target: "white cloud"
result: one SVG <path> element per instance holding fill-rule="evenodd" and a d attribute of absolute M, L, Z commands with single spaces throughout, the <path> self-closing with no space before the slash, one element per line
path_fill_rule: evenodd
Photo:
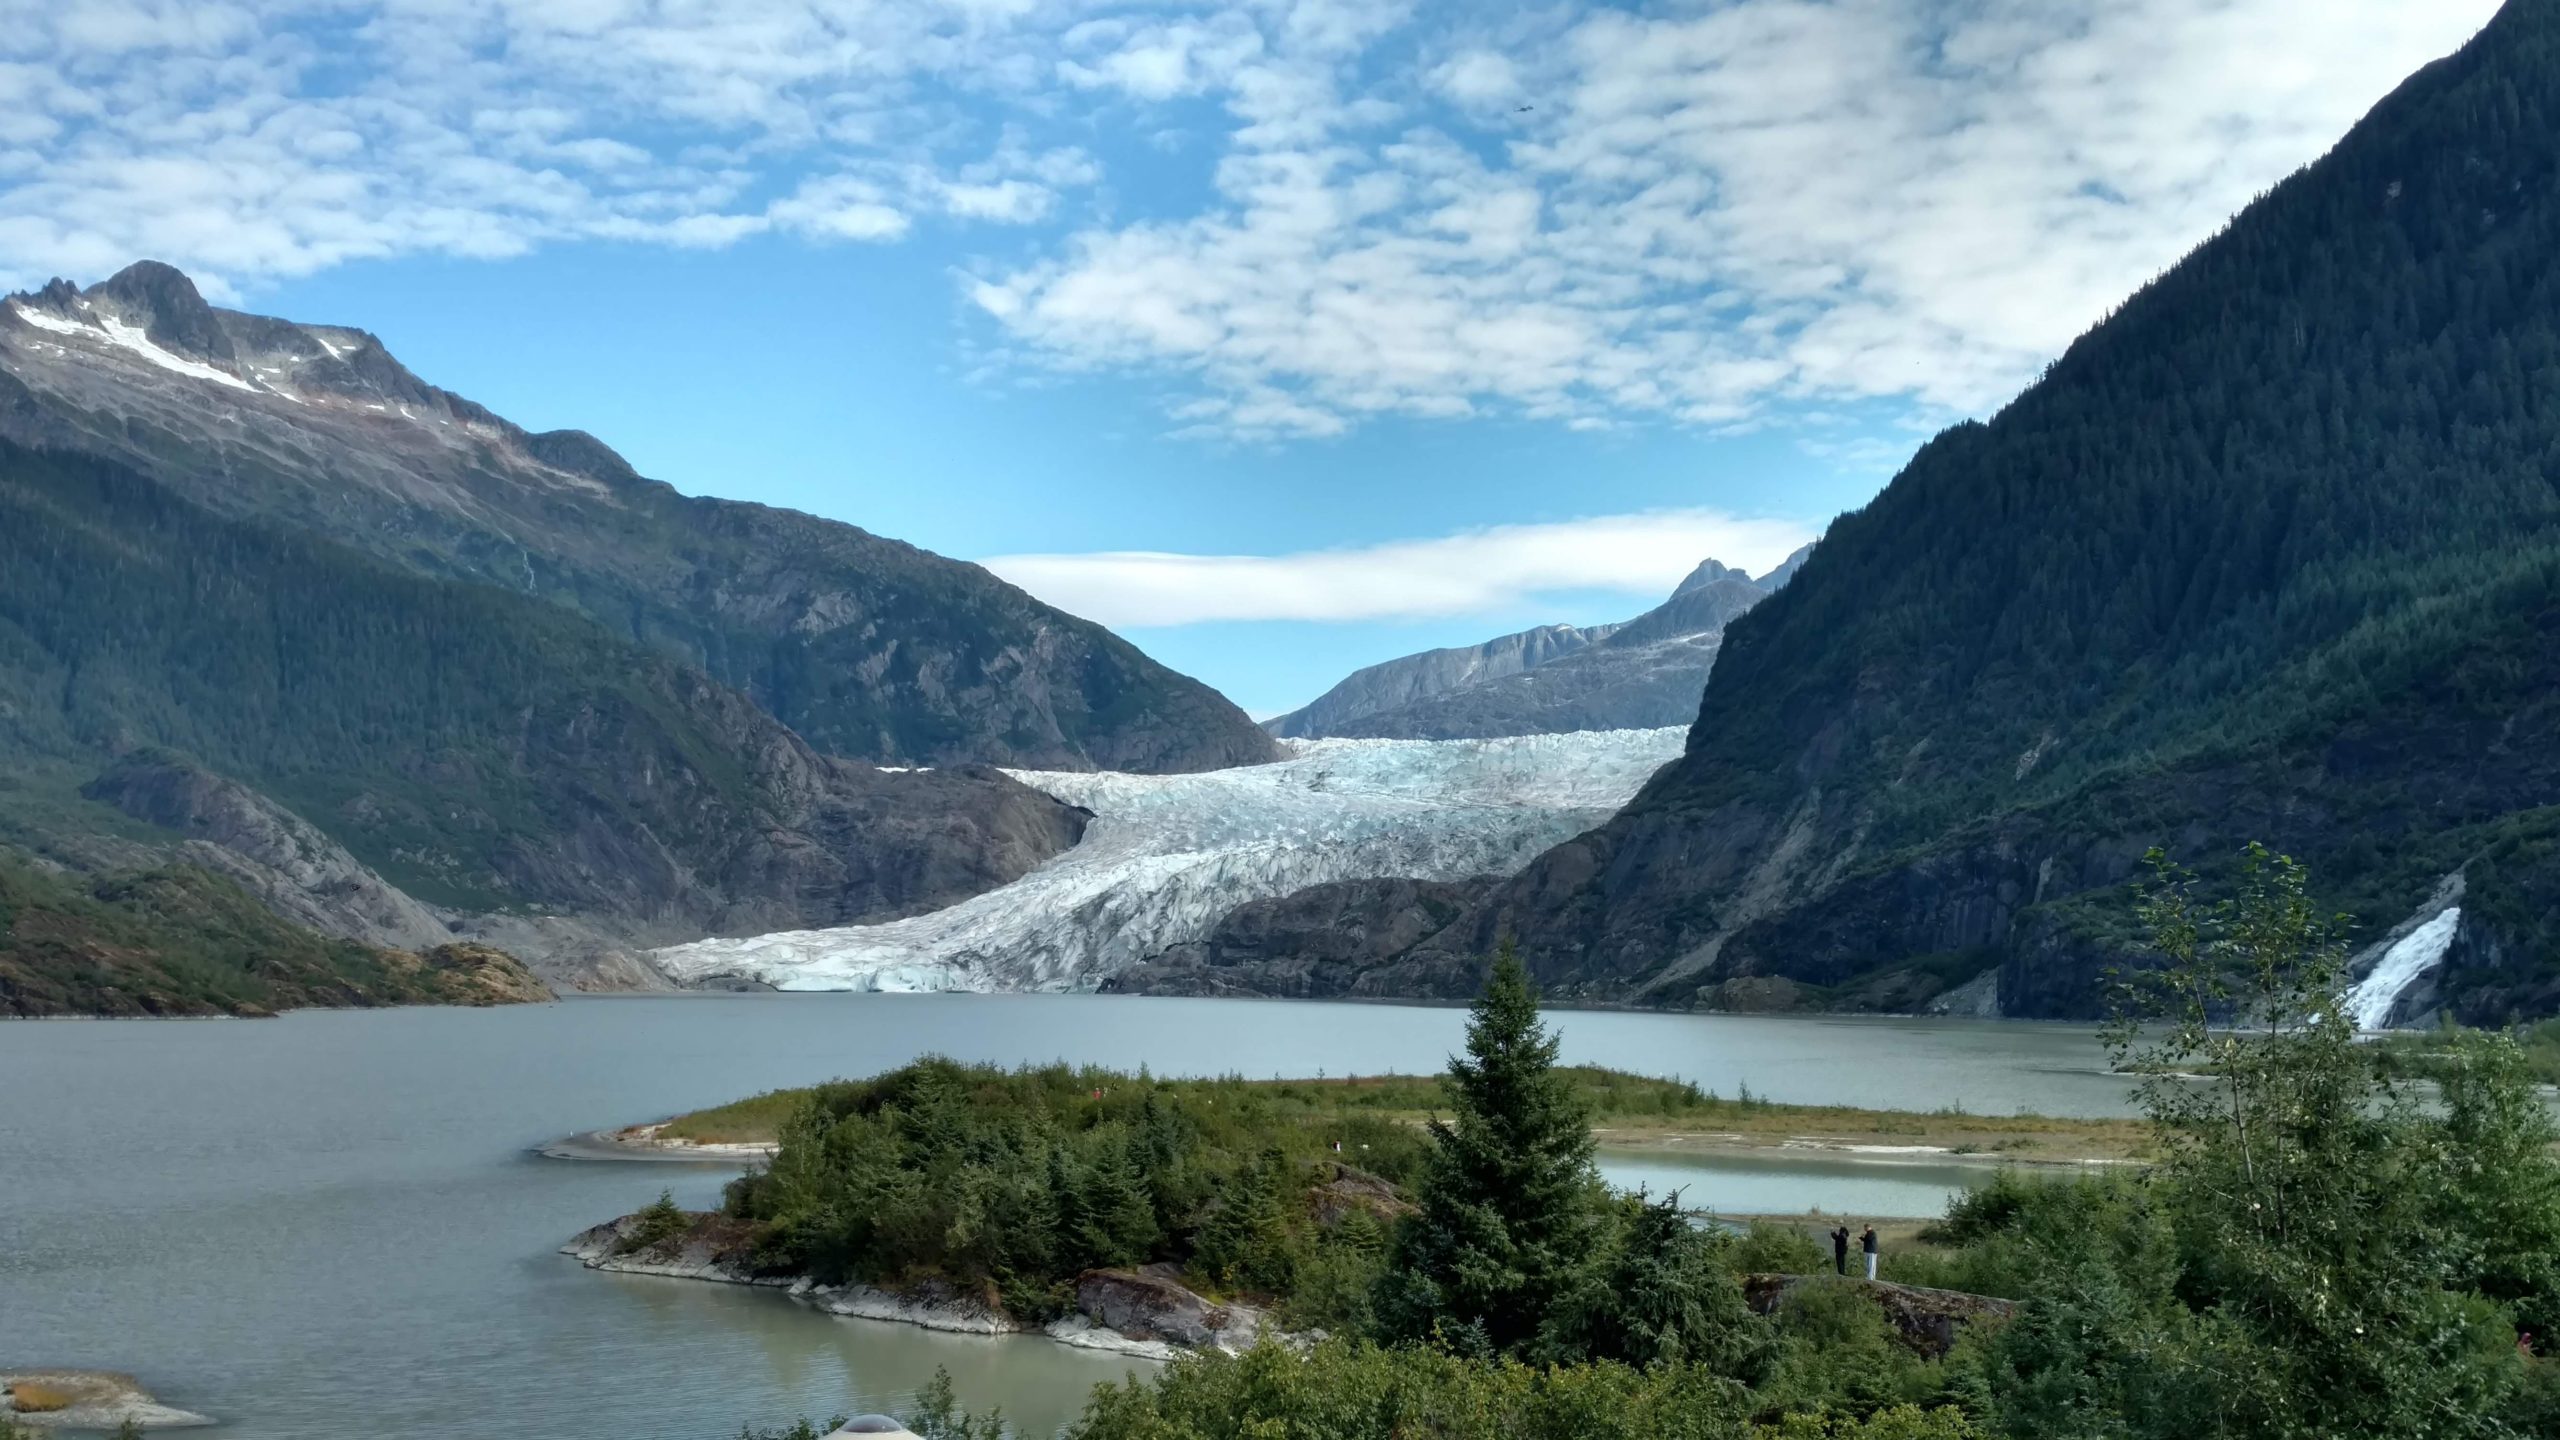
<path fill-rule="evenodd" d="M 986 98 L 1017 92 L 1067 3 L 958 0 L 734 0 L 718 5 L 542 0 L 275 0 L 256 8 L 171 0 L 15 8 L 0 33 L 0 143 L 33 152 L 0 168 L 0 288 L 62 274 L 89 280 L 144 254 L 183 264 L 216 289 L 414 251 L 496 258 L 594 237 L 701 248 L 776 229 L 819 242 L 899 240 L 924 217 L 1021 225 L 1051 215 L 1064 194 L 1099 180 L 1099 168 L 1074 145 L 1037 148 L 983 113 Z"/>
<path fill-rule="evenodd" d="M 221 293 L 358 259 L 421 252 L 496 258 L 596 238 L 704 248 L 772 232 L 814 243 L 910 243 L 968 227 L 959 307 L 1001 369 L 1137 372 L 1164 386 L 1176 430 L 1224 438 L 1330 437 L 1380 416 L 1520 415 L 1576 426 L 1758 424 L 1775 403 L 1892 398 L 1934 416 L 1996 404 L 2107 308 L 2332 139 L 2403 75 L 2467 37 L 2495 0 L 1754 0 L 1629 8 L 1372 0 L 338 0 L 103 0 L 13 8 L 0 32 L 0 287 L 101 274 L 146 253 L 187 266 Z"/>
<path fill-rule="evenodd" d="M 1068 51 L 1086 58 L 1060 60 L 1058 74 L 1080 88 L 1117 88 L 1138 99 L 1162 100 L 1199 93 L 1229 80 L 1263 50 L 1262 34 L 1247 14 L 1231 11 L 1194 19 L 1140 25 L 1124 20 L 1092 21 L 1074 28 L 1063 38 Z"/>
<path fill-rule="evenodd" d="M 1432 538 L 1274 556 L 1198 555 L 1146 552 L 1007 555 L 980 562 L 1000 577 L 1069 612 L 1111 626 L 1161 626 L 1240 620 L 1340 621 L 1444 617 L 1496 610 L 1559 592 L 1603 590 L 1659 599 L 1709 556 L 1760 574 L 1814 537 L 1814 530 L 1797 522 L 1737 517 L 1710 510 L 1688 509 L 1593 517 L 1553 523 L 1503 526 Z"/>
<path fill-rule="evenodd" d="M 1506 412 L 1591 424 L 1652 416 L 1717 426 L 1749 420 L 1772 402 L 1901 397 L 1938 414 L 1979 411 L 2004 400 L 2072 338 L 2257 194 L 2318 153 L 2415 65 L 2455 47 L 2493 11 L 2496 0 L 1979 0 L 1953 9 L 1903 0 L 1736 0 L 1702 11 L 1592 14 L 1559 28 L 1526 13 L 1501 33 L 1457 34 L 1408 94 L 1389 85 L 1345 101 L 1357 65 L 1239 72 L 1229 102 L 1237 118 L 1214 204 L 1191 216 L 1084 229 L 1048 258 L 977 274 L 967 292 L 1012 339 L 1056 366 L 1150 369 L 1222 400 L 1217 425 L 1242 436 L 1326 435 L 1371 415 Z"/>

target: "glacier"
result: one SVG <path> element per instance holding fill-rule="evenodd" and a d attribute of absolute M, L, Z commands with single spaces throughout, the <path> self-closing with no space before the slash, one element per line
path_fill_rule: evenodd
<path fill-rule="evenodd" d="M 1199 940 L 1236 905 L 1336 880 L 1393 876 L 1445 880 L 1518 871 L 1536 855 L 1603 822 L 1683 748 L 1687 730 L 1675 727 L 1463 740 L 1284 740 L 1284 760 L 1263 765 L 1177 775 L 1009 770 L 1015 779 L 1093 814 L 1081 843 L 1015 882 L 938 911 L 884 923 L 701 941 L 651 952 L 650 960 L 680 985 L 743 980 L 785 990 L 943 991 L 1092 990 L 1112 974 L 1178 944 Z"/>

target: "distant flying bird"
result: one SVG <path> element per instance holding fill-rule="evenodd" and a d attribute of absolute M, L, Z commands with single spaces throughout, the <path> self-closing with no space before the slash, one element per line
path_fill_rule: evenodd
<path fill-rule="evenodd" d="M 1534 105 L 1524 105 L 1519 107 L 1515 113 L 1525 113 L 1534 109 Z"/>

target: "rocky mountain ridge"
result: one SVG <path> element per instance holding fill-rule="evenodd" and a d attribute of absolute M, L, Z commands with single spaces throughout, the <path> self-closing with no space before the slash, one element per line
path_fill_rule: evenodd
<path fill-rule="evenodd" d="M 1646 728 L 1690 723 L 1727 624 L 1786 583 L 1812 547 L 1807 545 L 1760 579 L 1711 559 L 1701 563 L 1662 604 L 1628 621 L 1585 627 L 1550 624 L 1475 645 L 1423 652 L 1357 670 L 1305 707 L 1264 723 L 1273 734 L 1288 737 L 1441 739 Z"/>

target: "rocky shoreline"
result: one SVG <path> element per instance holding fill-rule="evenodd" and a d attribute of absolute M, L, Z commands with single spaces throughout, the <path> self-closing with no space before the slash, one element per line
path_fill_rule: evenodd
<path fill-rule="evenodd" d="M 779 1150 L 779 1141 L 701 1142 L 663 1135 L 670 1120 L 604 1130 L 580 1132 L 538 1147 L 538 1153 L 551 1158 L 582 1159 L 687 1161 L 736 1165 L 768 1159 Z"/>
<path fill-rule="evenodd" d="M 808 1276 L 758 1274 L 750 1261 L 747 1226 L 716 1214 L 693 1213 L 684 1232 L 650 1242 L 638 1212 L 589 1228 L 560 1248 L 592 1270 L 770 1288 L 830 1314 L 977 1335 L 1039 1334 L 1059 1343 L 1153 1361 L 1166 1361 L 1190 1349 L 1239 1353 L 1268 1338 L 1295 1345 L 1317 1337 L 1282 1331 L 1264 1311 L 1246 1304 L 1214 1301 L 1186 1287 L 1172 1265 L 1086 1271 L 1076 1282 L 1076 1311 L 1043 1325 L 1016 1319 L 991 1299 L 937 1284 L 922 1284 L 903 1294 L 864 1284 L 825 1285 Z"/>

